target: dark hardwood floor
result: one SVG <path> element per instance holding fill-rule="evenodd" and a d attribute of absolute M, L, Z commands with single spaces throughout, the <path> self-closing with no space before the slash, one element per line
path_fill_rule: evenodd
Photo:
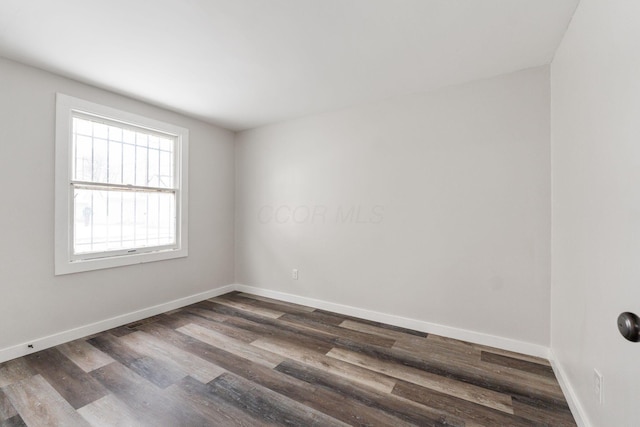
<path fill-rule="evenodd" d="M 355 425 L 398 426 L 408 425 L 431 426 L 576 426 L 549 363 L 545 360 L 255 296 L 232 293 L 0 364 L 0 426 L 258 426 L 265 425 L 322 426 Z"/>

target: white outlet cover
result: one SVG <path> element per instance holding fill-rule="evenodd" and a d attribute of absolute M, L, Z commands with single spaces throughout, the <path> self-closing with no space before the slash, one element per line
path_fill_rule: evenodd
<path fill-rule="evenodd" d="M 601 373 L 596 369 L 594 369 L 594 392 L 596 396 L 596 401 L 597 399 L 598 403 L 602 404 L 604 399 L 603 400 L 604 395 L 603 390 L 603 378 Z"/>

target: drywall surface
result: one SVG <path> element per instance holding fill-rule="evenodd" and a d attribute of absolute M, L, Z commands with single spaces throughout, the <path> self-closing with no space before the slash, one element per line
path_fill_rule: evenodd
<path fill-rule="evenodd" d="M 623 311 L 633 311 L 640 314 L 640 28 L 640 2 L 634 1 L 582 0 L 552 64 L 552 314 L 552 351 L 586 417 L 585 422 L 597 426 L 639 426 L 638 405 L 640 401 L 640 344 L 627 342 L 617 333 L 616 318 Z M 594 368 L 603 375 L 604 402 L 600 405 L 594 391 Z"/>
<path fill-rule="evenodd" d="M 233 283 L 234 150 L 232 133 L 189 118 L 0 58 L 0 179 L 3 189 L 0 216 L 3 229 L 0 242 L 0 349 L 20 344 L 38 338 L 196 294 Z M 189 257 L 180 259 L 54 277 L 54 141 L 55 95 L 56 91 L 188 128 L 190 132 L 189 208 L 190 216 Z"/>
<path fill-rule="evenodd" d="M 236 281 L 242 284 L 547 346 L 549 338 L 550 250 L 549 69 L 542 67 L 429 93 L 395 99 L 348 110 L 312 116 L 239 133 L 236 140 Z M 299 269 L 299 280 L 292 279 L 293 268 Z"/>

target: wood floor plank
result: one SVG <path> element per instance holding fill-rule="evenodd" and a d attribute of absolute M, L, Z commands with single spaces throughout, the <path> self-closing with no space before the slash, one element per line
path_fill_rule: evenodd
<path fill-rule="evenodd" d="M 200 307 L 214 312 L 226 315 L 233 319 L 225 321 L 225 323 L 231 324 L 237 320 L 243 319 L 258 324 L 268 325 L 290 333 L 296 334 L 300 337 L 309 338 L 324 342 L 331 345 L 337 338 L 329 332 L 322 331 L 314 327 L 289 321 L 283 318 L 273 319 L 263 317 L 212 302 L 213 301 L 205 301 L 199 304 L 206 303 L 206 306 Z"/>
<path fill-rule="evenodd" d="M 107 394 L 107 390 L 84 371 L 69 359 L 56 348 L 50 348 L 27 356 L 26 359 L 32 368 L 45 378 L 48 382 L 72 407 L 76 409 L 103 397 Z"/>
<path fill-rule="evenodd" d="M 332 336 L 369 344 L 388 348 L 392 347 L 395 342 L 395 340 L 371 334 L 343 328 L 333 325 L 319 322 L 307 316 L 289 314 L 285 314 L 281 319 L 319 331 L 332 335 Z"/>
<path fill-rule="evenodd" d="M 465 421 L 440 410 L 417 404 L 387 393 L 381 393 L 369 388 L 363 388 L 352 382 L 338 376 L 328 374 L 322 370 L 294 361 L 288 360 L 279 365 L 276 370 L 330 392 L 339 394 L 347 402 L 358 402 L 384 415 L 380 420 L 386 419 L 394 425 L 407 423 L 411 425 L 428 426 L 465 426 Z"/>
<path fill-rule="evenodd" d="M 282 356 L 316 368 L 324 369 L 327 373 L 347 378 L 356 382 L 384 393 L 390 393 L 394 388 L 396 381 L 388 376 L 380 374 L 358 366 L 328 357 L 323 354 L 314 353 L 303 347 L 279 340 L 263 338 L 250 343 L 252 345 Z"/>
<path fill-rule="evenodd" d="M 418 337 L 395 330 L 372 325 L 367 323 L 351 320 L 343 320 L 338 326 L 344 328 L 379 336 L 397 341 L 398 340 L 408 340 L 412 339 L 419 340 L 426 340 L 422 337 Z"/>
<path fill-rule="evenodd" d="M 276 319 L 284 315 L 285 312 L 275 310 L 268 308 L 246 303 L 244 302 L 222 297 L 215 298 L 215 303 L 224 305 L 240 310 L 255 314 L 256 315 Z"/>
<path fill-rule="evenodd" d="M 207 383 L 223 373 L 223 369 L 192 354 L 180 349 L 141 331 L 137 331 L 119 339 L 130 347 L 147 356 L 155 358 L 168 365 L 174 365 L 177 371 L 183 371 L 182 379 L 188 375 L 203 383 Z"/>
<path fill-rule="evenodd" d="M 184 308 L 180 313 L 177 313 L 178 316 L 185 317 L 185 315 L 192 315 L 201 317 L 215 322 L 222 323 L 228 319 L 229 319 L 229 316 L 215 312 L 206 308 L 202 308 L 198 304 Z M 186 317 L 187 323 L 193 323 L 190 318 Z"/>
<path fill-rule="evenodd" d="M 389 330 L 399 332 L 406 335 L 412 335 L 418 337 L 426 338 L 429 334 L 425 332 L 415 330 L 387 324 L 370 320 L 364 319 L 342 314 L 329 312 L 321 309 L 317 309 L 316 312 L 321 313 L 330 313 L 342 319 L 342 321 L 348 320 L 366 324 L 372 326 Z"/>
<path fill-rule="evenodd" d="M 342 316 L 335 313 L 319 310 L 315 310 L 311 312 L 293 313 L 286 313 L 294 318 L 303 318 L 307 320 L 327 325 L 337 326 L 344 321 Z"/>
<path fill-rule="evenodd" d="M 3 422 L 18 415 L 16 410 L 4 392 L 0 388 L 0 422 Z"/>
<path fill-rule="evenodd" d="M 394 389 L 393 394 L 397 396 L 403 397 L 411 401 L 420 403 L 432 408 L 439 409 L 443 411 L 466 420 L 473 420 L 474 423 L 486 426 L 501 426 L 520 427 L 533 426 L 537 423 L 527 419 L 507 414 L 501 411 L 444 393 L 404 381 L 399 381 Z"/>
<path fill-rule="evenodd" d="M 382 361 L 377 358 L 338 348 L 334 348 L 326 355 L 331 357 L 412 383 L 446 394 L 507 413 L 513 414 L 513 409 L 511 401 L 511 396 L 493 391 L 474 385 L 452 379 L 446 377 L 388 361 Z"/>
<path fill-rule="evenodd" d="M 109 356 L 92 346 L 83 339 L 81 339 L 57 346 L 57 349 L 64 355 L 86 372 L 89 372 L 113 362 L 114 360 Z"/>
<path fill-rule="evenodd" d="M 217 331 L 231 338 L 233 338 L 246 343 L 249 343 L 259 338 L 260 335 L 247 330 L 231 326 L 223 322 L 229 318 L 226 316 L 219 316 L 223 319 L 219 321 L 215 321 L 201 313 L 206 310 L 186 310 L 178 316 L 182 318 L 186 321 L 184 325 L 191 323 L 199 325 L 205 328 Z"/>
<path fill-rule="evenodd" d="M 36 375 L 36 373 L 27 362 L 25 358 L 20 358 L 5 362 L 0 365 L 0 388 L 5 387 L 16 382 L 18 382 Z"/>
<path fill-rule="evenodd" d="M 290 398 L 344 422 L 351 425 L 387 425 L 396 427 L 400 421 L 381 411 L 356 401 L 348 401 L 340 394 L 319 388 L 263 366 L 252 363 L 248 360 L 244 359 L 161 325 L 156 325 L 145 326 L 145 330 L 175 345 L 214 363 L 239 376 Z"/>
<path fill-rule="evenodd" d="M 27 425 L 24 421 L 20 415 L 16 415 L 4 421 L 0 421 L 0 427 L 27 427 Z"/>
<path fill-rule="evenodd" d="M 129 328 L 125 326 L 121 326 L 110 330 L 110 334 L 114 336 L 119 337 L 125 336 L 132 333 L 137 329 L 133 328 Z M 88 338 L 87 341 L 93 338 L 94 338 L 93 336 L 92 338 Z M 100 335 L 95 335 L 98 336 Z"/>
<path fill-rule="evenodd" d="M 255 363 L 271 368 L 275 367 L 284 360 L 282 357 L 268 351 L 263 350 L 227 336 L 212 330 L 207 329 L 195 324 L 190 324 L 177 329 L 177 331 L 206 343 L 210 345 L 224 350 L 243 358 L 250 360 Z"/>
<path fill-rule="evenodd" d="M 123 326 L 129 329 L 135 329 L 139 326 L 150 323 L 156 322 L 162 320 L 166 320 L 168 316 L 167 314 L 164 313 L 157 315 L 146 318 L 133 322 Z"/>
<path fill-rule="evenodd" d="M 158 323 L 175 329 L 176 328 L 183 326 L 191 322 L 183 317 L 182 314 L 185 310 L 183 307 L 179 312 L 169 315 L 167 315 L 159 319 L 153 323 Z M 135 327 L 135 330 L 139 330 L 142 325 Z"/>
<path fill-rule="evenodd" d="M 233 300 L 242 302 L 247 304 L 270 309 L 276 311 L 295 314 L 300 313 L 307 313 L 315 311 L 315 309 L 294 304 L 284 303 L 274 300 L 270 300 L 266 299 L 258 300 L 248 297 L 247 294 L 237 293 L 224 295 L 225 297 Z"/>
<path fill-rule="evenodd" d="M 461 363 L 438 354 L 418 355 L 406 351 L 373 346 L 338 338 L 335 342 L 337 347 L 354 352 L 414 368 L 500 393 L 511 395 L 519 395 L 530 398 L 539 399 L 567 405 L 557 381 L 547 378 L 510 368 L 502 367 L 497 368 L 493 365 L 486 363 L 481 367 L 466 363 Z"/>
<path fill-rule="evenodd" d="M 27 425 L 34 426 L 87 426 L 89 425 L 61 395 L 46 381 L 44 377 L 39 374 L 5 387 L 4 391 L 22 419 Z"/>
<path fill-rule="evenodd" d="M 240 329 L 256 333 L 259 337 L 273 338 L 301 345 L 314 351 L 324 354 L 333 347 L 333 340 L 330 335 L 322 333 L 319 340 L 315 331 L 309 330 L 303 330 L 302 333 L 297 329 L 291 327 L 286 324 L 280 327 L 269 324 L 256 322 L 242 318 L 231 318 L 224 323 Z"/>
<path fill-rule="evenodd" d="M 76 410 L 92 427 L 136 427 L 144 424 L 144 420 L 139 418 L 134 411 L 122 402 L 112 394 L 110 394 Z"/>
<path fill-rule="evenodd" d="M 347 424 L 289 398 L 264 387 L 257 386 L 252 382 L 231 373 L 225 373 L 207 385 L 219 396 L 255 417 L 270 424 L 296 426 L 347 426 Z"/>
<path fill-rule="evenodd" d="M 244 298 L 248 298 L 254 300 L 276 305 L 280 307 L 285 307 L 290 308 L 296 311 L 304 311 L 311 312 L 316 310 L 315 308 L 307 306 L 291 303 L 270 298 L 247 293 L 238 293 L 238 295 Z M 286 311 L 281 308 L 279 309 L 282 311 Z"/>
<path fill-rule="evenodd" d="M 576 427 L 575 421 L 569 409 L 566 406 L 549 404 L 548 403 L 516 396 L 513 400 L 514 412 L 517 416 L 531 420 L 536 423 L 547 424 L 556 427 Z"/>
<path fill-rule="evenodd" d="M 125 344 L 121 339 L 127 336 L 115 337 L 109 334 L 103 334 L 90 340 L 89 343 L 96 347 L 113 358 L 115 360 L 157 386 L 161 388 L 165 388 L 179 381 L 187 375 L 186 372 L 173 364 L 167 363 L 139 352 L 134 348 Z M 144 326 L 154 324 L 159 322 L 152 322 L 144 324 Z"/>
<path fill-rule="evenodd" d="M 544 365 L 550 366 L 550 362 L 546 359 L 495 348 L 446 337 L 431 334 L 426 338 L 430 341 L 437 342 L 447 346 L 453 349 L 470 348 L 479 351 L 486 351 L 522 360 Z"/>
<path fill-rule="evenodd" d="M 432 357 L 434 355 L 444 358 L 450 359 L 459 363 L 465 363 L 479 365 L 482 351 L 470 346 L 452 346 L 437 340 L 418 337 L 404 337 L 396 341 L 392 348 L 408 352 L 420 356 Z"/>
<path fill-rule="evenodd" d="M 225 427 L 229 426 L 250 427 L 256 427 L 269 425 L 269 423 L 265 423 L 225 400 L 217 394 L 215 389 L 190 377 L 186 377 L 178 383 L 169 387 L 163 391 L 163 394 L 175 400 L 179 400 L 185 402 L 190 409 L 197 412 L 208 420 L 211 426 L 218 426 Z"/>
<path fill-rule="evenodd" d="M 507 356 L 497 354 L 485 351 L 481 351 L 481 361 L 520 370 L 538 375 L 541 375 L 550 378 L 555 378 L 552 368 L 550 366 Z"/>
<path fill-rule="evenodd" d="M 138 419 L 144 420 L 144 424 L 150 426 L 202 426 L 207 425 L 208 420 L 199 414 L 190 410 L 182 401 L 174 400 L 164 396 L 158 388 L 148 381 L 123 365 L 116 362 L 95 370 L 89 374 L 110 390 L 112 394 L 134 411 Z"/>

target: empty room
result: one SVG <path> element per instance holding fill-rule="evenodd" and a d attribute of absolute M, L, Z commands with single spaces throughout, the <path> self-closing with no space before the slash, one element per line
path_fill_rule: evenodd
<path fill-rule="evenodd" d="M 533 426 L 640 427 L 640 1 L 629 0 L 1 0 L 0 5 L 0 176 L 4 187 L 0 247 L 0 426 Z"/>

